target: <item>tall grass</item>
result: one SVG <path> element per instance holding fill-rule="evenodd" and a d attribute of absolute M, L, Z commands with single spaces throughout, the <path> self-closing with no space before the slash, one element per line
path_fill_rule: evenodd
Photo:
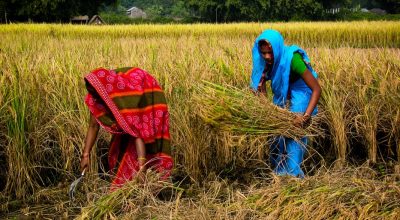
<path fill-rule="evenodd" d="M 199 106 L 193 96 L 196 86 L 204 80 L 244 88 L 248 86 L 251 69 L 251 48 L 255 37 L 263 28 L 272 27 L 282 31 L 289 43 L 298 43 L 307 50 L 318 73 L 323 90 L 320 106 L 326 117 L 322 124 L 328 128 L 325 140 L 312 144 L 319 150 L 332 149 L 332 153 L 323 156 L 348 161 L 350 156 L 368 150 L 368 156 L 359 158 L 362 162 L 368 159 L 372 161 L 399 159 L 400 121 L 399 77 L 400 67 L 399 49 L 379 48 L 360 49 L 347 47 L 335 48 L 344 45 L 358 47 L 399 47 L 399 22 L 345 23 L 309 23 L 249 24 L 176 26 L 170 25 L 109 26 L 99 27 L 60 25 L 0 25 L 0 63 L 1 67 L 0 122 L 0 151 L 5 157 L 0 157 L 1 163 L 6 164 L 7 187 L 2 191 L 7 195 L 16 195 L 19 199 L 45 186 L 54 185 L 72 178 L 71 174 L 77 171 L 89 113 L 83 103 L 85 91 L 82 77 L 96 67 L 115 68 L 125 66 L 138 66 L 148 71 L 158 79 L 166 93 L 171 113 L 171 127 L 174 155 L 176 163 L 175 175 L 186 176 L 193 181 L 200 181 L 209 174 L 236 175 L 246 168 L 268 169 L 268 155 L 265 136 L 246 137 L 230 132 L 214 133 L 210 128 L 197 114 Z M 91 167 L 94 171 L 97 166 L 97 156 L 93 153 Z M 100 140 L 106 141 L 110 137 L 102 133 Z"/>
<path fill-rule="evenodd" d="M 2 92 L 3 92 L 4 105 L 2 107 L 3 116 L 2 121 L 5 125 L 6 130 L 2 136 L 6 139 L 3 151 L 5 152 L 8 171 L 7 179 L 5 187 L 5 191 L 14 192 L 17 197 L 23 197 L 34 191 L 38 186 L 35 180 L 41 178 L 36 169 L 35 156 L 41 150 L 36 146 L 31 144 L 30 136 L 32 136 L 36 130 L 36 125 L 40 121 L 37 113 L 39 109 L 37 105 L 39 100 L 37 94 L 33 93 L 29 96 L 29 90 L 24 90 L 26 81 L 29 81 L 29 76 L 22 73 L 22 69 L 29 69 L 30 64 L 28 60 L 31 55 L 25 54 L 24 61 L 18 64 L 6 57 L 3 74 L 5 87 Z M 19 51 L 26 49 L 20 46 Z"/>

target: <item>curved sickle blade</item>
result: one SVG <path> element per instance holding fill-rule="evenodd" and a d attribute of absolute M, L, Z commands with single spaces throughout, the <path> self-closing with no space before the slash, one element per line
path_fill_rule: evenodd
<path fill-rule="evenodd" d="M 75 199 L 74 194 L 75 196 L 75 191 L 79 182 L 82 180 L 85 173 L 85 170 L 87 169 L 84 169 L 80 177 L 74 181 L 72 183 L 69 188 L 69 192 L 68 193 L 71 201 L 73 201 Z"/>

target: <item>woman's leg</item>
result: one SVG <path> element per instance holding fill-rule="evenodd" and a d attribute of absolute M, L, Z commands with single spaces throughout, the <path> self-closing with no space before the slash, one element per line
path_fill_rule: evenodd
<path fill-rule="evenodd" d="M 307 137 L 303 137 L 300 142 L 298 142 L 292 139 L 286 139 L 286 153 L 287 153 L 285 161 L 286 169 L 287 174 L 290 175 L 297 177 L 304 178 L 304 173 L 301 168 L 301 164 L 306 150 L 307 141 Z"/>
<path fill-rule="evenodd" d="M 270 153 L 270 157 L 271 163 L 275 173 L 278 174 L 282 173 L 284 170 L 284 160 L 283 162 L 284 156 L 285 142 L 285 138 L 281 136 L 275 139 L 271 145 Z"/>
<path fill-rule="evenodd" d="M 122 157 L 119 161 L 119 165 L 114 179 L 111 185 L 111 191 L 112 191 L 120 187 L 128 181 L 129 181 L 136 177 L 140 167 L 139 165 L 138 156 L 135 142 L 136 138 L 128 136 L 128 141 L 124 143 L 126 146 L 126 150 L 122 152 Z M 161 180 L 166 180 L 171 174 L 173 167 L 173 160 L 171 156 L 167 154 L 161 153 L 155 154 L 146 154 L 146 168 L 151 169 L 161 174 Z"/>
<path fill-rule="evenodd" d="M 302 138 L 300 142 L 296 142 L 295 140 L 288 138 L 279 137 L 276 142 L 272 145 L 271 152 L 271 162 L 274 168 L 274 172 L 278 175 L 289 175 L 302 178 L 305 176 L 301 168 L 301 163 L 302 163 L 306 148 L 305 147 L 307 143 L 307 138 Z"/>
<path fill-rule="evenodd" d="M 127 141 L 121 141 L 121 143 L 120 148 L 125 147 L 124 151 L 119 152 L 118 159 L 118 166 L 113 180 L 110 187 L 111 191 L 112 191 L 120 187 L 126 182 L 132 179 L 136 175 L 139 170 L 139 165 L 137 159 L 137 155 L 135 143 L 135 138 L 127 135 L 125 135 Z"/>

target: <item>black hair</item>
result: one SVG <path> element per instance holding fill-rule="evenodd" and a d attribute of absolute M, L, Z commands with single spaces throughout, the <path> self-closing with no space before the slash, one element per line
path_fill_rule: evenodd
<path fill-rule="evenodd" d="M 271 45 L 268 41 L 264 40 L 260 40 L 258 44 L 260 48 L 265 45 L 267 46 L 271 46 Z"/>

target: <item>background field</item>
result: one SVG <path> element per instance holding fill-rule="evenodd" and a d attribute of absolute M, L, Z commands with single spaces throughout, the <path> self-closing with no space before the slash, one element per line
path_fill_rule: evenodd
<path fill-rule="evenodd" d="M 156 77 L 164 89 L 169 103 L 172 123 L 171 128 L 176 166 L 173 178 L 182 185 L 163 185 L 173 191 L 173 197 L 165 201 L 151 194 L 162 186 L 155 181 L 148 184 L 127 186 L 124 194 L 105 195 L 104 188 L 107 184 L 95 175 L 110 136 L 103 131 L 91 157 L 91 172 L 82 188 L 79 206 L 85 206 L 81 217 L 131 217 L 139 214 L 144 218 L 226 218 L 266 217 L 331 218 L 338 217 L 357 218 L 361 216 L 383 218 L 397 218 L 400 214 L 400 183 L 395 171 L 400 158 L 400 22 L 358 22 L 322 23 L 248 23 L 217 25 L 150 25 L 97 27 L 64 25 L 1 25 L 0 30 L 0 170 L 1 209 L 3 213 L 21 213 L 39 216 L 54 215 L 75 216 L 81 211 L 65 197 L 68 185 L 77 173 L 89 114 L 83 102 L 85 92 L 83 76 L 96 67 L 116 68 L 126 66 L 135 66 L 145 69 Z M 216 131 L 203 123 L 196 114 L 199 105 L 194 101 L 195 87 L 204 80 L 245 88 L 249 85 L 251 70 L 251 49 L 255 37 L 265 28 L 273 28 L 282 32 L 287 44 L 297 44 L 306 49 L 319 76 L 323 91 L 320 106 L 324 135 L 313 137 L 304 167 L 309 176 L 304 181 L 271 176 L 268 160 L 268 148 L 264 137 Z"/>

